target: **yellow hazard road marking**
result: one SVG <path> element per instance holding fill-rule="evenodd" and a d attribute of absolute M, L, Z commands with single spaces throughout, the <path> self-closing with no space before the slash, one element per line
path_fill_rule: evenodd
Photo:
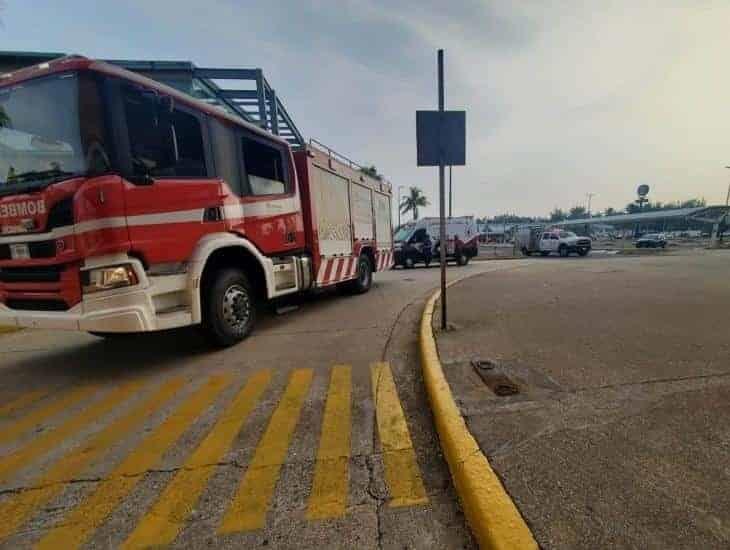
<path fill-rule="evenodd" d="M 5 404 L 0 407 L 0 416 L 5 416 L 13 412 L 37 401 L 46 395 L 48 391 L 42 390 L 37 390 L 28 392 Z"/>
<path fill-rule="evenodd" d="M 227 452 L 249 415 L 253 411 L 270 380 L 270 371 L 261 371 L 252 377 L 234 399 L 206 437 L 165 489 L 157 501 L 140 522 L 124 544 L 123 548 L 138 548 L 168 545 L 174 541 L 197 502 L 216 466 Z"/>
<path fill-rule="evenodd" d="M 37 549 L 50 550 L 78 548 L 83 545 L 119 504 L 135 487 L 145 472 L 159 463 L 165 453 L 183 434 L 197 417 L 211 405 L 224 388 L 230 384 L 231 377 L 215 376 L 183 402 L 172 414 L 141 442 L 105 480 L 99 484 L 96 490 L 77 507 L 62 524 L 49 532 L 38 544 Z"/>
<path fill-rule="evenodd" d="M 183 383 L 182 378 L 176 378 L 163 385 L 150 397 L 131 411 L 110 424 L 87 442 L 81 445 L 55 463 L 35 484 L 38 488 L 25 491 L 1 503 L 0 509 L 0 541 L 9 536 L 36 511 L 64 489 L 63 482 L 76 477 L 85 467 L 146 418 L 167 402 L 179 389 Z"/>
<path fill-rule="evenodd" d="M 115 389 L 54 429 L 44 433 L 13 453 L 0 458 L 0 479 L 6 479 L 9 474 L 28 465 L 46 453 L 73 434 L 87 425 L 105 415 L 135 392 L 142 385 L 138 379 L 126 383 Z"/>
<path fill-rule="evenodd" d="M 291 439 L 299 419 L 301 409 L 311 384 L 313 373 L 312 369 L 297 369 L 290 375 L 289 382 L 279 404 L 273 414 L 265 432 L 256 450 L 253 458 L 240 484 L 237 492 L 219 528 L 221 534 L 258 529 L 264 527 L 268 506 L 279 477 L 280 469 L 286 457 Z"/>
<path fill-rule="evenodd" d="M 383 456 L 385 475 L 391 498 L 389 505 L 393 507 L 408 506 L 428 503 L 428 498 L 422 480 L 405 417 L 398 395 L 390 367 L 388 363 L 377 363 L 371 366 L 372 383 L 377 425 Z"/>
<path fill-rule="evenodd" d="M 24 433 L 30 430 L 45 420 L 71 407 L 78 402 L 83 400 L 92 394 L 97 389 L 92 386 L 82 386 L 71 391 L 63 395 L 45 406 L 34 411 L 10 425 L 3 428 L 0 432 L 0 443 L 5 443 L 13 440 Z"/>
<path fill-rule="evenodd" d="M 332 370 L 329 388 L 325 408 L 313 485 L 308 504 L 307 519 L 323 519 L 343 516 L 346 511 L 349 493 L 349 463 L 351 451 L 351 366 L 335 366 Z"/>

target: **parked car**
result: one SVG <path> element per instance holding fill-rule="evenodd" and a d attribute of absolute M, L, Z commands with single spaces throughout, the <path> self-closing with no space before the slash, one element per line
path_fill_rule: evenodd
<path fill-rule="evenodd" d="M 417 221 L 405 224 L 399 228 L 394 237 L 395 244 L 394 249 L 395 265 L 411 269 L 415 264 L 422 263 L 427 266 L 433 261 L 438 261 L 440 254 L 440 244 L 439 240 L 440 226 L 440 218 L 423 218 Z M 465 265 L 474 257 L 478 255 L 478 235 L 474 218 L 470 216 L 446 218 L 447 246 L 447 261 L 454 261 L 461 266 Z"/>
<path fill-rule="evenodd" d="M 543 256 L 547 256 L 554 252 L 563 257 L 568 257 L 572 252 L 581 256 L 586 256 L 591 251 L 592 245 L 591 239 L 587 237 L 581 237 L 569 231 L 554 229 L 546 229 L 541 225 L 522 226 L 516 234 L 517 246 L 525 256 L 530 256 L 534 253 L 539 253 Z"/>
<path fill-rule="evenodd" d="M 642 236 L 637 240 L 635 244 L 636 248 L 665 248 L 667 244 L 667 240 L 665 235 L 661 233 L 649 233 Z"/>

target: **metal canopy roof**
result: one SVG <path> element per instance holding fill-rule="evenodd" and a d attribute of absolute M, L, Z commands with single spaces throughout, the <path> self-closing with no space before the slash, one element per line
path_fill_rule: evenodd
<path fill-rule="evenodd" d="M 701 221 L 706 221 L 709 223 L 716 223 L 726 216 L 730 208 L 723 206 L 711 206 L 705 207 L 665 210 L 658 210 L 649 212 L 633 214 L 626 214 L 611 216 L 606 216 L 568 220 L 553 223 L 550 225 L 559 226 L 590 225 L 600 224 L 613 225 L 627 223 L 633 223 L 681 218 L 691 218 Z"/>
<path fill-rule="evenodd" d="M 164 83 L 207 103 L 221 108 L 231 114 L 253 123 L 288 141 L 293 147 L 305 147 L 305 141 L 275 91 L 267 81 L 261 69 L 201 68 L 188 61 L 105 60 L 106 61 Z M 18 66 L 31 65 L 61 57 L 66 54 L 43 52 L 24 52 L 0 51 L 0 66 Z"/>

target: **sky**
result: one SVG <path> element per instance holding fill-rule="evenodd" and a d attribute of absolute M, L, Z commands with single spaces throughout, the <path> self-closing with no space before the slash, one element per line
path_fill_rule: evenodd
<path fill-rule="evenodd" d="M 303 135 L 317 139 L 362 164 L 375 165 L 395 187 L 420 186 L 432 203 L 421 215 L 437 214 L 438 170 L 416 166 L 415 111 L 437 107 L 436 50 L 446 49 L 446 107 L 467 111 L 467 166 L 453 168 L 454 215 L 494 216 L 498 214 L 545 215 L 555 207 L 583 206 L 592 192 L 592 211 L 623 207 L 635 198 L 638 184 L 651 185 L 650 199 L 666 202 L 703 196 L 709 203 L 724 203 L 730 181 L 728 136 L 730 128 L 730 72 L 728 68 L 730 0 L 593 1 L 363 0 L 205 0 L 128 0 L 121 2 L 74 0 L 0 0 L 0 50 L 60 51 L 100 58 L 191 60 L 198 66 L 261 67 Z"/>

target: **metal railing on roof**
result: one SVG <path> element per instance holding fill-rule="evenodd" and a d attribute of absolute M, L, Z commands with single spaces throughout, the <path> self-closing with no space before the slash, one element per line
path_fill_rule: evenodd
<path fill-rule="evenodd" d="M 165 83 L 192 95 L 198 99 L 219 107 L 229 113 L 257 125 L 286 140 L 294 147 L 305 147 L 305 141 L 282 102 L 266 79 L 261 68 L 249 69 L 197 67 L 192 62 L 170 61 L 108 60 L 112 63 Z"/>

